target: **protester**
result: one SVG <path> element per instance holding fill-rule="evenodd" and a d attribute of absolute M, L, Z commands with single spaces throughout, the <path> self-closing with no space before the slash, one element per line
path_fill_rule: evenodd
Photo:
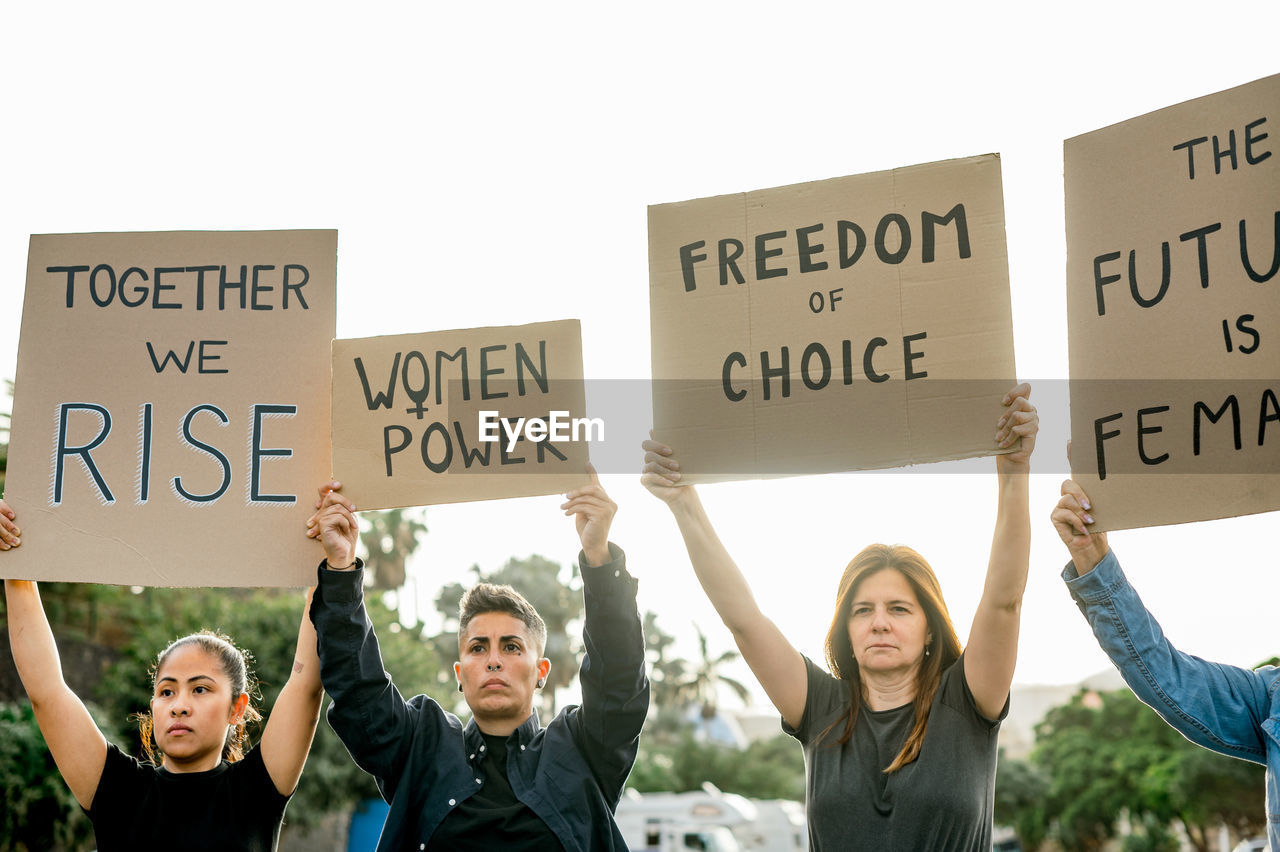
<path fill-rule="evenodd" d="M 143 743 L 151 762 L 140 762 L 106 741 L 82 702 L 64 682 L 58 651 L 34 581 L 5 580 L 9 633 L 14 660 L 44 738 L 67 785 L 92 822 L 99 852 L 169 848 L 213 852 L 275 850 L 288 800 L 298 784 L 315 731 L 322 695 L 314 630 L 304 612 L 301 620 L 293 669 L 274 706 L 258 744 L 248 749 L 246 725 L 262 718 L 252 704 L 254 681 L 245 654 L 221 634 L 205 632 L 180 638 L 158 654 L 153 671 L 153 694 L 149 711 L 140 718 Z M 9 550 L 23 543 L 14 512 L 0 500 L 0 550 Z"/>
<path fill-rule="evenodd" d="M 544 655 L 546 627 L 529 602 L 508 586 L 478 585 L 460 603 L 459 659 L 452 668 L 472 718 L 465 724 L 425 694 L 405 701 L 384 670 L 377 641 L 362 599 L 363 565 L 354 555 L 358 532 L 354 506 L 338 492 L 338 482 L 324 489 L 310 531 L 324 543 L 325 556 L 311 610 L 319 639 L 322 679 L 333 700 L 327 718 L 358 764 L 375 777 L 390 810 L 378 844 L 378 850 L 626 850 L 613 815 L 635 757 L 649 698 L 641 624 L 636 607 L 636 582 L 626 570 L 624 553 L 607 539 L 616 508 L 592 471 L 590 485 L 570 492 L 561 508 L 575 519 L 582 550 L 578 556 L 585 594 L 584 657 L 580 671 L 582 705 L 566 707 L 544 728 L 532 706 L 535 691 L 544 685 L 551 663 Z"/>
<path fill-rule="evenodd" d="M 1070 479 L 1062 484 L 1061 496 L 1050 517 L 1071 558 L 1061 573 L 1074 600 L 1090 624 L 1098 642 L 1136 696 L 1191 742 L 1216 752 L 1266 765 L 1266 810 L 1270 848 L 1280 850 L 1280 742 L 1280 668 L 1264 666 L 1254 670 L 1210 662 L 1177 650 L 1169 641 L 1124 574 L 1104 532 L 1090 532 L 1092 505 L 1082 488 Z"/>
<path fill-rule="evenodd" d="M 854 557 L 841 577 L 825 650 L 830 674 L 801 654 L 758 606 L 745 579 L 716 534 L 693 486 L 679 486 L 681 468 L 671 447 L 646 440 L 643 484 L 672 509 L 700 584 L 732 634 L 741 653 L 781 715 L 784 729 L 804 744 L 810 846 L 815 850 L 904 849 L 990 850 L 998 728 L 1005 714 L 1016 657 L 1021 602 L 1028 568 L 1030 540 L 1027 472 L 1039 424 L 1026 384 L 1013 388 L 1002 400 L 1007 409 L 997 422 L 996 444 L 1006 449 L 1021 439 L 1014 452 L 996 457 L 999 488 L 998 512 L 984 589 L 963 653 L 932 569 L 918 553 L 904 546 L 871 545 Z"/>

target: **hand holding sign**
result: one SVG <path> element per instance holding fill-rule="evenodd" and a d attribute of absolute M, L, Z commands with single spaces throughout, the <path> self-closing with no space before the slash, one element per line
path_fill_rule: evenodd
<path fill-rule="evenodd" d="M 680 487 L 680 463 L 675 457 L 672 448 L 653 439 L 653 431 L 650 429 L 650 439 L 643 441 L 641 446 L 645 452 L 641 483 L 655 496 L 670 505 L 692 493 L 692 486 Z"/>
<path fill-rule="evenodd" d="M 21 543 L 21 531 L 15 521 L 16 515 L 4 500 L 0 500 L 0 550 L 8 550 L 12 547 L 18 547 Z"/>
<path fill-rule="evenodd" d="M 356 559 L 355 554 L 359 536 L 359 525 L 355 515 L 355 505 L 338 492 L 342 485 L 335 481 L 322 486 L 318 489 L 320 497 L 317 503 L 317 512 L 307 522 L 308 536 L 322 542 L 328 568 L 335 570 L 345 570 L 352 567 Z"/>
<path fill-rule="evenodd" d="M 584 554 L 589 564 L 599 566 L 608 563 L 612 558 L 608 544 L 608 535 L 617 506 L 608 496 L 602 487 L 594 467 L 588 464 L 587 469 L 590 479 L 590 485 L 569 492 L 560 508 L 568 515 L 574 515 L 576 528 Z"/>
<path fill-rule="evenodd" d="M 1060 499 L 1051 514 L 1050 518 L 1063 543 L 1067 546 L 1078 574 L 1086 573 L 1098 564 L 1109 550 L 1106 532 L 1092 532 L 1089 528 L 1095 522 L 1090 512 L 1093 507 L 1083 489 L 1073 480 L 1068 479 L 1062 483 Z"/>
<path fill-rule="evenodd" d="M 995 440 L 998 447 L 1007 448 L 1017 445 L 1013 452 L 997 456 L 997 471 L 1002 474 L 1029 474 L 1031 455 L 1033 451 L 1038 431 L 1038 411 L 1029 401 L 1031 390 L 1029 383 L 1021 383 L 1010 390 L 1001 402 L 1009 409 L 998 419 Z"/>

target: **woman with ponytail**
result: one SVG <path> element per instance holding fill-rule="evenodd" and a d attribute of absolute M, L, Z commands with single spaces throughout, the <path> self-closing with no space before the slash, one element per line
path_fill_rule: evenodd
<path fill-rule="evenodd" d="M 68 787 L 92 820 L 99 851 L 167 849 L 265 852 L 275 850 L 286 804 L 297 785 L 315 732 L 322 695 L 314 629 L 303 606 L 292 674 L 281 691 L 257 745 L 249 748 L 246 727 L 262 718 L 251 702 L 256 688 L 248 655 L 223 635 L 206 631 L 178 639 L 160 653 L 152 670 L 152 696 L 148 712 L 138 716 L 145 751 L 150 762 L 140 762 L 106 741 L 85 706 L 63 680 L 57 648 L 34 581 L 5 580 L 10 642 L 14 659 L 44 738 Z M 0 500 L 0 552 L 20 545 L 22 536 L 13 511 Z"/>
<path fill-rule="evenodd" d="M 699 581 L 764 690 L 780 713 L 784 728 L 804 745 L 810 847 L 814 850 L 990 850 L 998 728 L 1004 716 L 1016 660 L 1021 602 L 1027 575 L 1030 545 L 1027 473 L 1039 422 L 1026 384 L 1013 388 L 1004 398 L 1006 410 L 997 422 L 996 445 L 1013 451 L 996 457 L 1000 499 L 984 589 L 970 632 L 968 646 L 962 650 L 934 572 L 920 554 L 907 547 L 876 544 L 864 548 L 843 571 L 824 651 L 830 673 L 801 654 L 757 605 L 746 580 L 718 538 L 693 486 L 679 486 L 679 464 L 669 446 L 646 440 L 643 484 L 672 509 Z"/>

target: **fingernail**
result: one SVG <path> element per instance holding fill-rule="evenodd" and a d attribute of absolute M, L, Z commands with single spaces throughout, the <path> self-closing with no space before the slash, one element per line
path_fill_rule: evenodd
<path fill-rule="evenodd" d="M 1086 510 L 1091 510 L 1091 503 L 1087 498 L 1082 501 L 1083 508 Z"/>
<path fill-rule="evenodd" d="M 1085 522 L 1090 524 L 1094 522 L 1094 519 L 1086 512 L 1083 516 Z"/>

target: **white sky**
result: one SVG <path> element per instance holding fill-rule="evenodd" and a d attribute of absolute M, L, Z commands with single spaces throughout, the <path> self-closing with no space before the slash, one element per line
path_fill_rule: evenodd
<path fill-rule="evenodd" d="M 1069 683 L 1108 666 L 1057 577 L 1066 554 L 1046 520 L 1065 470 L 1065 396 L 1050 380 L 1066 379 L 1062 139 L 1277 72 L 1280 5 L 1273 0 L 1232 4 L 1112 3 L 875 4 L 725 3 L 561 4 L 9 4 L 0 20 L 0 73 L 4 94 L 3 178 L 0 182 L 0 377 L 14 376 L 29 233 L 193 229 L 339 228 L 339 337 L 351 337 L 579 317 L 588 379 L 645 378 L 649 369 L 646 205 L 997 151 L 1002 157 L 1018 370 L 1040 390 L 1044 424 L 1032 500 L 1034 543 L 1017 682 Z M 878 540 L 911 544 L 936 566 L 963 639 L 980 589 L 995 509 L 993 476 L 898 472 L 728 484 L 702 488 L 704 500 L 766 609 L 803 651 L 819 657 L 840 570 L 865 543 Z M 1117 553 L 1176 643 L 1205 657 L 1249 665 L 1280 650 L 1274 622 L 1275 514 L 1112 535 Z M 476 563 L 487 569 L 533 551 L 568 562 L 577 540 L 555 497 L 432 508 L 414 579 L 424 596 Z M 731 641 L 697 587 L 672 520 L 633 476 L 605 477 L 620 509 L 613 531 L 641 582 L 641 601 L 694 655 L 693 620 L 724 648 Z"/>

